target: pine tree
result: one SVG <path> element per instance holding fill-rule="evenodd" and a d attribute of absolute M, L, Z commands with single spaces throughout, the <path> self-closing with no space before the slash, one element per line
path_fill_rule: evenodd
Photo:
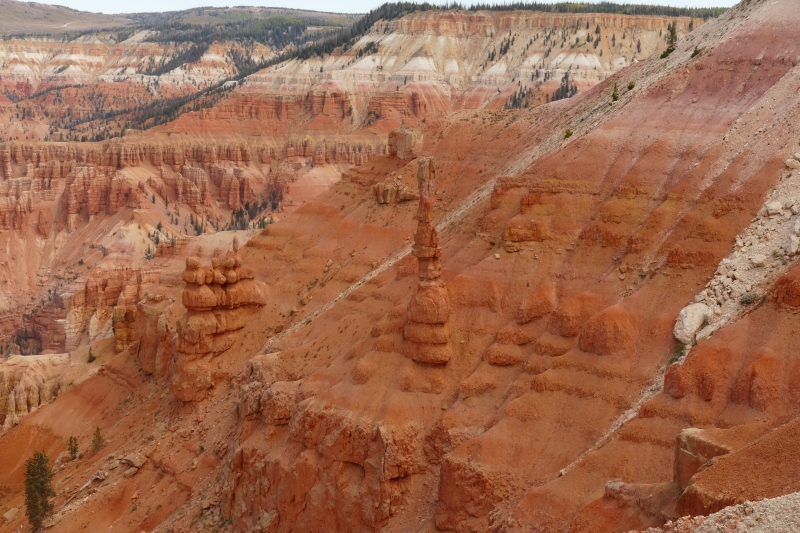
<path fill-rule="evenodd" d="M 669 24 L 669 31 L 668 46 L 666 50 L 661 54 L 660 58 L 666 58 L 675 50 L 677 38 L 676 33 L 676 24 Z"/>
<path fill-rule="evenodd" d="M 617 83 L 615 83 L 613 88 L 612 97 L 612 101 L 616 102 L 619 98 L 618 88 Z"/>
<path fill-rule="evenodd" d="M 69 438 L 68 449 L 70 454 L 71 460 L 75 460 L 78 455 L 78 441 L 76 437 L 72 436 Z"/>
<path fill-rule="evenodd" d="M 96 359 L 97 358 L 93 355 L 91 346 L 90 345 L 88 356 L 88 363 L 93 363 Z"/>
<path fill-rule="evenodd" d="M 96 452 L 100 450 L 104 444 L 104 440 L 101 434 L 99 426 L 98 426 L 95 431 L 92 443 L 93 450 Z"/>
<path fill-rule="evenodd" d="M 25 497 L 26 513 L 34 531 L 42 530 L 44 520 L 53 514 L 53 505 L 48 498 L 56 496 L 52 485 L 53 473 L 49 465 L 49 459 L 43 451 L 38 451 L 26 462 L 25 483 Z"/>

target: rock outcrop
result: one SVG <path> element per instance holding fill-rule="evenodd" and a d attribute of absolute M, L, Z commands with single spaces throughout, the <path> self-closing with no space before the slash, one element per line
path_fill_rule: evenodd
<path fill-rule="evenodd" d="M 412 160 L 420 155 L 422 140 L 422 134 L 418 131 L 404 126 L 393 130 L 389 133 L 388 144 L 389 155 L 392 155 L 404 160 Z"/>
<path fill-rule="evenodd" d="M 387 204 L 402 203 L 408 201 L 420 199 L 417 192 L 403 184 L 399 176 L 393 180 L 389 180 L 373 185 L 373 191 L 379 204 Z"/>
<path fill-rule="evenodd" d="M 38 356 L 13 356 L 0 363 L 0 431 L 16 425 L 21 417 L 28 414 L 45 405 L 70 388 L 79 375 L 70 371 L 70 354 L 65 354 Z"/>
<path fill-rule="evenodd" d="M 137 335 L 135 326 L 136 310 L 136 305 L 123 305 L 113 307 L 112 319 L 115 341 L 115 348 L 116 352 L 120 352 L 131 346 L 137 339 Z"/>
<path fill-rule="evenodd" d="M 215 250 L 210 267 L 203 267 L 199 257 L 186 258 L 186 268 L 181 276 L 186 284 L 181 301 L 188 311 L 177 322 L 177 343 L 171 377 L 173 394 L 183 401 L 201 400 L 213 384 L 210 367 L 210 360 L 231 347 L 237 330 L 241 329 L 258 309 L 266 304 L 268 291 L 264 283 L 254 280 L 253 270 L 242 266 L 238 237 L 234 237 L 231 251 L 223 257 L 219 250 Z"/>
<path fill-rule="evenodd" d="M 419 284 L 408 308 L 407 320 L 404 330 L 404 337 L 406 341 L 405 354 L 412 359 L 422 363 L 443 364 L 449 362 L 451 355 L 450 336 L 447 326 L 450 310 L 450 302 L 446 286 L 441 278 L 441 253 L 438 232 L 433 224 L 433 206 L 435 199 L 435 189 L 436 169 L 434 159 L 429 157 L 420 160 L 418 172 L 419 207 L 416 216 L 418 222 L 412 252 L 418 261 Z"/>

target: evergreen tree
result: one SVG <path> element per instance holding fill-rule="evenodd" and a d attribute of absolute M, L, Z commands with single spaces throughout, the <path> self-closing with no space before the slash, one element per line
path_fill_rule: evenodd
<path fill-rule="evenodd" d="M 102 447 L 104 443 L 104 440 L 101 434 L 99 426 L 96 429 L 92 442 L 92 446 L 95 452 L 99 451 Z"/>
<path fill-rule="evenodd" d="M 666 50 L 661 54 L 660 58 L 666 58 L 675 50 L 677 38 L 676 33 L 676 24 L 669 24 L 669 31 L 668 46 Z"/>
<path fill-rule="evenodd" d="M 551 101 L 555 101 L 567 98 L 570 98 L 578 93 L 575 83 L 570 81 L 568 72 L 565 72 L 561 83 L 560 87 L 553 93 Z"/>
<path fill-rule="evenodd" d="M 56 495 L 52 485 L 53 472 L 49 465 L 49 459 L 43 451 L 38 451 L 26 462 L 25 483 L 25 499 L 26 513 L 34 531 L 41 531 L 45 519 L 53 514 L 53 504 L 48 499 Z"/>
<path fill-rule="evenodd" d="M 71 460 L 75 460 L 78 455 L 78 441 L 76 437 L 72 436 L 69 438 L 68 449 L 70 454 Z"/>
<path fill-rule="evenodd" d="M 615 83 L 613 88 L 612 97 L 612 101 L 616 102 L 619 98 L 618 88 L 617 83 Z"/>
<path fill-rule="evenodd" d="M 97 358 L 93 355 L 91 346 L 90 345 L 88 356 L 88 363 L 93 363 L 96 359 Z"/>

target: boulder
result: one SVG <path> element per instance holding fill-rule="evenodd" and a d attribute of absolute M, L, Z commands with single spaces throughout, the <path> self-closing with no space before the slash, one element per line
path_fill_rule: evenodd
<path fill-rule="evenodd" d="M 19 512 L 19 508 L 10 508 L 3 516 L 4 521 L 5 519 L 5 524 L 7 524 L 14 520 Z"/>
<path fill-rule="evenodd" d="M 696 342 L 699 343 L 711 337 L 718 328 L 717 325 L 707 325 L 699 331 L 696 335 Z"/>
<path fill-rule="evenodd" d="M 695 336 L 709 317 L 711 312 L 709 308 L 704 304 L 700 303 L 695 303 L 686 307 L 680 312 L 673 331 L 674 337 L 684 344 L 690 344 L 695 340 Z"/>
<path fill-rule="evenodd" d="M 791 158 L 786 161 L 785 164 L 788 168 L 793 169 L 800 169 L 800 163 L 797 159 Z"/>
<path fill-rule="evenodd" d="M 779 201 L 774 201 L 766 204 L 767 215 L 773 215 L 780 214 L 783 209 L 783 205 Z"/>
<path fill-rule="evenodd" d="M 138 454 L 134 454 L 121 459 L 120 462 L 127 465 L 138 469 L 142 467 L 147 461 L 147 457 Z"/>

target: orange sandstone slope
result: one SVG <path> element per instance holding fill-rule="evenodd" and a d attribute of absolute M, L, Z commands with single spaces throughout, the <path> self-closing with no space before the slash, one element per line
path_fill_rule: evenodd
<path fill-rule="evenodd" d="M 797 371 L 792 349 L 798 342 L 793 312 L 800 301 L 792 255 L 797 160 L 800 93 L 798 14 L 791 0 L 743 3 L 688 35 L 668 58 L 650 57 L 573 99 L 523 111 L 463 111 L 423 125 L 424 140 L 403 159 L 394 151 L 348 171 L 336 185 L 240 246 L 223 233 L 192 240 L 182 251 L 186 266 L 172 263 L 168 282 L 150 289 L 131 311 L 137 340 L 90 378 L 2 433 L 1 506 L 22 506 L 21 467 L 33 448 L 58 457 L 70 435 L 79 435 L 85 457 L 59 466 L 53 531 L 217 531 L 231 526 L 238 531 L 616 531 L 660 525 L 682 513 L 709 513 L 731 503 L 797 491 L 792 451 L 796 449 Z M 698 344 L 669 368 L 676 334 Z M 86 450 L 95 425 L 107 438 L 100 452 Z M 698 323 L 681 310 L 695 299 L 705 307 Z M 758 293 L 751 307 L 739 303 L 740 292 Z M 0 531 L 17 531 L 23 519 L 16 515 Z M 610 102 L 613 83 L 623 88 L 618 103 Z"/>

